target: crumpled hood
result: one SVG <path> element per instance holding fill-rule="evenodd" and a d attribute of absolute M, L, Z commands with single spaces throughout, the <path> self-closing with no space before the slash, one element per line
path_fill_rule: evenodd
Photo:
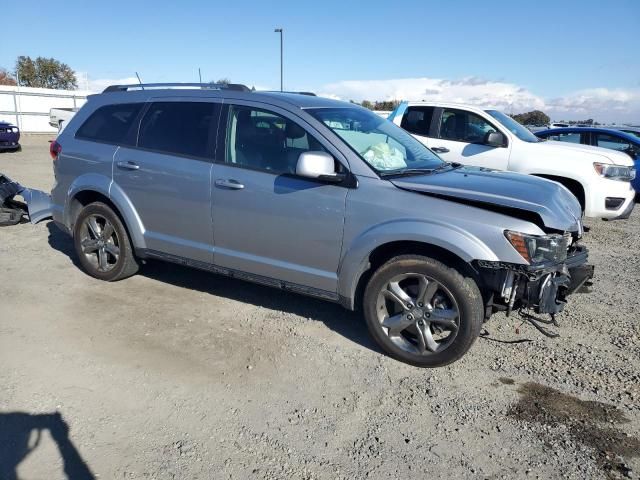
<path fill-rule="evenodd" d="M 424 175 L 392 179 L 391 182 L 399 188 L 449 199 L 453 201 L 462 200 L 480 208 L 484 206 L 503 207 L 534 213 L 538 215 L 546 227 L 562 231 L 580 231 L 581 206 L 575 197 L 563 186 L 555 182 L 528 175 L 475 167 L 463 167 L 453 170 Z"/>

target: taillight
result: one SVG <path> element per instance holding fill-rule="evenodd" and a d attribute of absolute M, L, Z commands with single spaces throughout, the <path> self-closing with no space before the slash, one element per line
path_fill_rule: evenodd
<path fill-rule="evenodd" d="M 50 154 L 54 162 L 55 161 L 59 158 L 58 157 L 62 151 L 62 148 L 60 144 L 56 141 L 52 141 L 50 144 Z"/>

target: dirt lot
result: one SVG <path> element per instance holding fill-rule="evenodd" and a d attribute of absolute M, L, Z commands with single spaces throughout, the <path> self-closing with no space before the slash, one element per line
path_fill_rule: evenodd
<path fill-rule="evenodd" d="M 562 319 L 562 337 L 549 341 L 514 317 L 496 316 L 486 325 L 490 337 L 479 339 L 467 356 L 450 367 L 425 371 L 396 362 L 380 353 L 368 337 L 361 317 L 331 304 L 168 264 L 149 263 L 138 276 L 111 285 L 86 276 L 75 266 L 71 242 L 50 223 L 0 228 L 0 478 L 42 479 L 77 478 L 327 478 L 530 478 L 637 478 L 640 467 L 640 211 L 636 210 L 629 221 L 594 222 L 586 239 L 597 274 L 595 293 L 573 297 Z M 46 136 L 25 136 L 22 153 L 0 153 L 0 171 L 28 186 L 49 190 L 53 181 Z"/>

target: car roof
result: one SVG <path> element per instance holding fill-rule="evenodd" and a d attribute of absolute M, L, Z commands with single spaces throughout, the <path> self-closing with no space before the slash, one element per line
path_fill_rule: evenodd
<path fill-rule="evenodd" d="M 144 101 L 155 98 L 186 97 L 205 97 L 255 101 L 285 106 L 292 106 L 303 109 L 310 108 L 343 108 L 357 106 L 350 103 L 329 98 L 321 97 L 305 92 L 254 91 L 222 88 L 218 89 L 210 88 L 182 88 L 178 87 L 171 88 L 152 88 L 129 90 L 121 90 L 110 87 L 102 93 L 90 96 L 106 103 L 140 101 Z"/>
<path fill-rule="evenodd" d="M 616 129 L 595 127 L 564 127 L 558 128 L 544 130 L 535 132 L 535 135 L 547 135 L 559 133 L 580 132 L 607 133 L 624 139 L 636 144 L 640 144 L 640 139 L 634 135 Z"/>
<path fill-rule="evenodd" d="M 484 106 L 474 105 L 462 103 L 441 101 L 406 101 L 407 106 L 428 106 L 450 108 L 457 108 L 473 110 L 480 111 L 493 110 L 495 109 L 489 106 Z"/>

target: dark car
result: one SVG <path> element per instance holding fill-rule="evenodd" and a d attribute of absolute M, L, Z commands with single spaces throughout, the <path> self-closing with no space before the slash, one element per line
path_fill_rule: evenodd
<path fill-rule="evenodd" d="M 5 150 L 16 150 L 20 148 L 19 140 L 20 138 L 20 131 L 16 126 L 6 122 L 0 121 L 0 151 Z"/>
<path fill-rule="evenodd" d="M 535 132 L 535 135 L 543 139 L 594 146 L 621 151 L 628 154 L 635 161 L 636 178 L 631 182 L 636 192 L 640 192 L 640 178 L 637 173 L 640 168 L 640 137 L 626 131 L 609 128 L 585 127 L 564 127 Z"/>

